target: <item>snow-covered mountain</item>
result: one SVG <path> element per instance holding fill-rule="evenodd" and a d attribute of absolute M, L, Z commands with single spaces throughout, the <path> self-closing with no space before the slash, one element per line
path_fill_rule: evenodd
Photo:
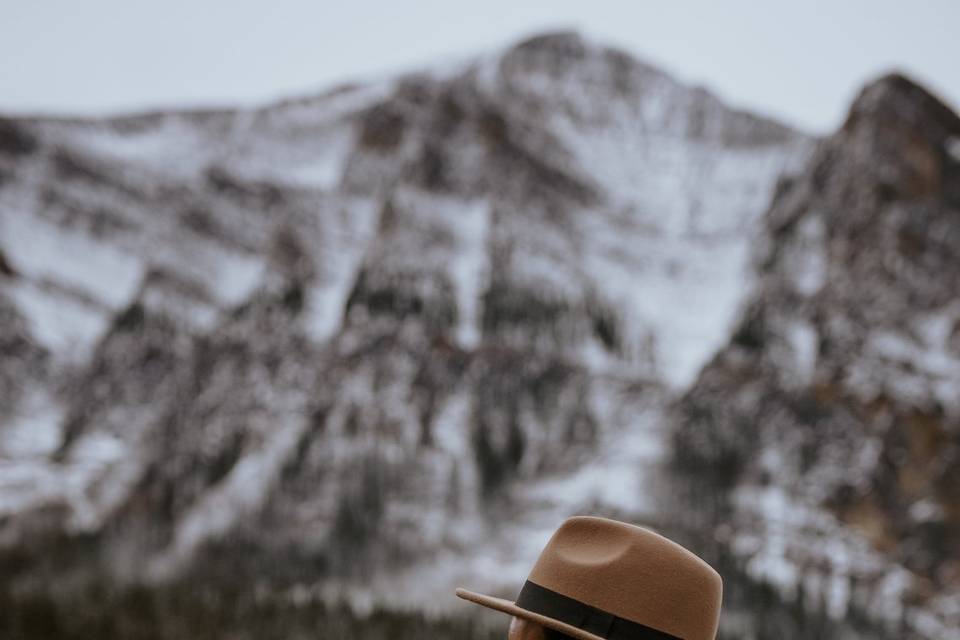
<path fill-rule="evenodd" d="M 939 211 L 935 239 L 956 215 L 957 149 L 948 109 L 928 107 L 921 89 L 865 91 L 844 131 L 820 144 L 781 124 L 729 108 L 708 92 L 685 85 L 622 53 L 564 33 L 540 36 L 480 59 L 250 110 L 158 113 L 96 120 L 0 119 L 0 538 L 8 550 L 39 546 L 53 534 L 85 545 L 75 570 L 139 581 L 214 576 L 227 561 L 237 573 L 367 605 L 447 608 L 453 582 L 512 591 L 558 519 L 577 510 L 616 514 L 683 534 L 693 527 L 684 514 L 701 507 L 685 488 L 715 481 L 713 452 L 729 431 L 718 426 L 705 451 L 695 445 L 738 397 L 749 421 L 751 380 L 725 368 L 761 307 L 783 322 L 784 349 L 767 340 L 751 350 L 759 380 L 786 397 L 821 373 L 825 318 L 812 311 L 833 265 L 824 253 L 834 220 L 846 225 L 837 245 L 856 256 L 862 238 L 888 238 L 872 220 L 919 220 L 897 189 L 917 186 L 896 169 L 934 162 L 935 180 L 918 169 L 917 193 L 943 196 L 916 206 Z M 762 567 L 789 566 L 792 552 L 761 547 L 773 504 L 751 529 L 744 507 L 717 535 L 691 536 L 693 546 L 730 549 L 734 596 L 772 578 Z M 760 486 L 738 473 L 713 502 L 798 500 L 787 512 L 836 518 L 836 536 L 858 540 L 857 520 L 829 501 L 818 471 L 795 497 L 783 482 Z M 883 283 L 868 287 L 877 264 L 900 259 L 880 244 L 830 300 L 835 313 L 857 316 L 861 298 L 887 297 Z M 914 315 L 906 284 L 896 321 L 924 323 L 924 313 L 947 313 L 958 270 L 946 257 L 916 278 L 940 291 Z M 768 438 L 787 454 L 804 425 L 765 435 L 766 421 L 733 434 L 729 445 L 758 466 L 774 454 L 757 447 Z M 866 552 L 887 570 L 929 576 L 931 569 L 867 536 Z M 735 605 L 725 628 L 764 636 L 763 615 Z M 958 508 L 949 464 L 928 515 Z M 793 615 L 797 592 L 775 580 L 777 624 Z M 867 449 L 874 436 L 834 427 L 839 451 Z M 952 370 L 941 344 L 916 343 L 928 365 Z M 943 623 L 958 599 L 913 603 Z M 864 373 L 907 385 L 899 367 L 876 368 L 864 360 Z M 904 109 L 923 133 L 888 137 Z M 926 240 L 911 244 L 917 261 L 950 245 Z M 919 339 L 951 340 L 941 316 Z M 691 481 L 683 451 L 695 451 L 704 473 Z M 774 255 L 756 271 L 750 255 L 759 242 Z M 802 301 L 774 277 L 808 282 Z M 890 308 L 881 303 L 862 326 L 881 327 Z M 851 465 L 833 458 L 824 463 L 842 476 Z M 955 379 L 946 374 L 936 392 L 947 396 Z M 886 199 L 882 207 L 860 197 L 861 189 Z M 803 637 L 801 621 L 777 637 Z M 891 587 L 888 602 L 913 597 Z M 945 637 L 913 624 L 919 637 Z M 895 539 L 911 540 L 908 522 Z M 956 561 L 955 548 L 936 557 Z"/>
<path fill-rule="evenodd" d="M 822 143 L 803 174 L 781 186 L 765 219 L 766 243 L 756 258 L 760 280 L 728 345 L 713 358 L 676 407 L 673 450 L 679 467 L 692 475 L 692 489 L 710 526 L 724 526 L 725 541 L 748 558 L 748 571 L 789 593 L 823 598 L 831 617 L 844 617 L 852 607 L 873 611 L 899 637 L 953 638 L 960 628 L 960 266 L 960 117 L 905 76 L 889 75 L 865 87 L 856 100 L 842 129 Z"/>

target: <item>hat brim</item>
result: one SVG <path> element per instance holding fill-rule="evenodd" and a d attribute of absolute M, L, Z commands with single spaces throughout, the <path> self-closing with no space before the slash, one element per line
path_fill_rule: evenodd
<path fill-rule="evenodd" d="M 537 623 L 541 625 L 580 640 L 606 640 L 601 637 L 550 617 L 521 608 L 511 601 L 470 591 L 459 587 L 455 592 L 458 597 L 491 609 Z"/>

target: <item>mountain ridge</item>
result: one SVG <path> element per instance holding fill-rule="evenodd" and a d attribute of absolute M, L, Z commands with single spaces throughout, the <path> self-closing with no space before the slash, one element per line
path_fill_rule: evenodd
<path fill-rule="evenodd" d="M 670 438 L 697 438 L 695 414 L 673 424 L 740 348 L 765 353 L 749 320 L 755 306 L 790 317 L 792 302 L 763 303 L 772 273 L 816 280 L 820 254 L 800 247 L 805 262 L 779 267 L 778 246 L 792 251 L 803 202 L 834 182 L 841 193 L 863 182 L 855 170 L 832 174 L 817 166 L 859 143 L 834 137 L 820 143 L 776 122 L 729 109 L 707 92 L 690 88 L 645 64 L 571 34 L 538 37 L 442 73 L 410 73 L 385 82 L 238 112 L 148 115 L 89 122 L 0 120 L 0 255 L 12 274 L 0 279 L 0 316 L 15 348 L 0 355 L 0 375 L 13 410 L 0 417 L 0 536 L 15 548 L 45 531 L 92 539 L 94 549 L 72 570 L 134 581 L 221 575 L 218 560 L 260 580 L 290 582 L 327 598 L 429 608 L 458 581 L 509 593 L 558 519 L 586 509 L 688 534 L 716 522 L 685 523 L 671 474 Z M 771 594 L 730 537 L 731 604 L 728 632 L 804 634 L 819 616 L 788 592 Z M 870 186 L 866 203 L 929 191 L 926 175 L 887 153 L 869 170 L 889 173 L 890 195 Z M 813 367 L 791 359 L 770 376 L 771 394 L 782 394 Z M 830 608 L 835 637 L 878 637 L 837 620 L 845 610 Z M 698 488 L 719 468 L 707 447 Z M 704 554 L 718 541 L 699 536 L 689 543 Z M 751 615 L 751 600 L 760 592 L 770 610 Z M 850 611 L 878 614 L 868 603 L 854 602 Z M 854 135 L 873 120 L 849 118 Z M 789 345 L 810 343 L 802 329 Z"/>
<path fill-rule="evenodd" d="M 955 294 L 960 265 L 956 264 L 957 160 L 948 147 L 960 128 L 960 119 L 929 93 L 900 75 L 879 78 L 861 92 L 844 127 L 822 143 L 805 172 L 778 191 L 766 220 L 770 239 L 757 258 L 761 281 L 727 347 L 721 350 L 678 404 L 675 455 L 683 468 L 714 470 L 713 482 L 724 508 L 711 517 L 754 530 L 740 544 L 754 545 L 754 570 L 789 588 L 798 581 L 818 579 L 833 582 L 841 600 L 884 601 L 895 582 L 905 585 L 906 600 L 942 607 L 939 619 L 892 600 L 880 608 L 890 624 L 916 630 L 928 624 L 934 637 L 949 637 L 957 627 L 949 604 L 957 593 L 954 504 L 957 498 L 958 409 L 954 391 L 960 382 L 956 348 L 949 337 L 956 323 Z M 861 538 L 848 543 L 846 574 L 826 565 L 822 552 L 785 528 L 791 526 L 837 545 L 841 539 L 834 518 Z M 805 558 L 799 577 L 783 566 L 783 557 Z M 876 564 L 877 556 L 895 558 L 897 569 Z"/>

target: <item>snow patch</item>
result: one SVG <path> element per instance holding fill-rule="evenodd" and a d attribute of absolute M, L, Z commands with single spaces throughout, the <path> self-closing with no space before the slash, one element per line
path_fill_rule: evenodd
<path fill-rule="evenodd" d="M 45 505 L 64 506 L 67 526 L 82 529 L 90 529 L 99 523 L 103 512 L 88 493 L 93 482 L 107 470 L 125 457 L 128 449 L 115 437 L 102 432 L 91 433 L 80 439 L 71 451 L 69 459 L 61 463 L 51 461 L 50 455 L 60 443 L 63 408 L 46 395 L 37 392 L 30 400 L 12 424 L 0 447 L 0 515 L 20 512 Z M 118 489 L 117 483 L 113 483 L 111 488 Z M 125 496 L 124 488 L 119 491 Z"/>
<path fill-rule="evenodd" d="M 262 279 L 266 266 L 265 260 L 259 257 L 236 254 L 224 253 L 217 262 L 213 279 L 214 286 L 209 288 L 223 304 L 230 306 L 238 304 L 248 298 Z"/>
<path fill-rule="evenodd" d="M 798 381 L 802 385 L 807 385 L 812 381 L 815 370 L 818 352 L 818 333 L 811 323 L 797 321 L 789 324 L 787 331 L 787 338 L 793 350 Z"/>
<path fill-rule="evenodd" d="M 376 231 L 378 203 L 372 199 L 359 199 L 350 201 L 335 215 L 324 219 L 325 227 L 323 245 L 319 251 L 321 264 L 321 283 L 312 289 L 306 314 L 306 330 L 314 340 L 321 342 L 332 336 L 341 326 L 346 303 L 354 283 L 353 279 L 363 258 L 363 253 Z"/>
<path fill-rule="evenodd" d="M 323 189 L 332 189 L 338 186 L 352 145 L 352 137 L 345 132 L 328 141 L 322 152 L 310 160 L 285 167 L 283 173 L 286 181 L 299 186 Z"/>
<path fill-rule="evenodd" d="M 396 79 L 392 77 L 373 79 L 361 85 L 350 87 L 316 98 L 289 101 L 278 105 L 264 107 L 259 113 L 271 119 L 275 118 L 286 124 L 298 127 L 307 127 L 330 123 L 343 117 L 372 105 L 376 102 L 387 98 L 396 87 Z"/>
<path fill-rule="evenodd" d="M 144 166 L 167 175 L 183 177 L 191 176 L 211 162 L 222 147 L 201 129 L 175 113 L 162 118 L 156 126 L 123 133 L 97 128 L 84 128 L 71 133 L 69 137 L 75 146 L 91 150 L 97 155 L 109 157 L 128 163 Z"/>
<path fill-rule="evenodd" d="M 747 571 L 754 578 L 767 581 L 788 598 L 795 598 L 802 588 L 808 603 L 823 603 L 826 613 L 834 619 L 844 619 L 854 601 L 860 607 L 866 607 L 880 622 L 895 626 L 908 621 L 933 631 L 928 637 L 956 639 L 960 610 L 934 607 L 916 609 L 903 604 L 916 587 L 916 580 L 908 571 L 881 556 L 864 537 L 841 524 L 825 510 L 805 503 L 780 486 L 744 487 L 735 492 L 734 500 L 752 524 L 732 542 L 734 552 L 747 559 Z M 957 602 L 957 593 L 953 591 L 942 595 L 944 603 Z"/>
<path fill-rule="evenodd" d="M 636 423 L 611 438 L 597 456 L 571 473 L 552 479 L 546 479 L 531 486 L 523 495 L 541 501 L 549 501 L 560 505 L 560 511 L 570 513 L 585 505 L 595 508 L 600 505 L 634 514 L 654 514 L 656 507 L 653 498 L 657 481 L 652 470 L 657 468 L 665 455 L 664 437 L 655 420 L 649 416 L 638 416 Z"/>
<path fill-rule="evenodd" d="M 93 306 L 64 293 L 24 281 L 18 281 L 9 286 L 7 292 L 27 320 L 31 334 L 37 341 L 53 353 L 72 362 L 82 362 L 90 352 L 109 326 L 110 314 L 104 309 Z"/>
<path fill-rule="evenodd" d="M 946 140 L 946 148 L 948 153 L 955 161 L 960 162 L 960 137 L 956 136 L 952 136 Z"/>
<path fill-rule="evenodd" d="M 456 292 L 459 320 L 456 332 L 458 342 L 467 349 L 476 346 L 480 340 L 480 302 L 488 270 L 487 257 L 487 233 L 490 221 L 490 211 L 489 204 L 483 201 L 464 204 L 448 214 L 458 235 L 458 249 L 449 267 Z"/>
<path fill-rule="evenodd" d="M 826 283 L 828 266 L 826 254 L 825 238 L 826 231 L 821 215 L 808 215 L 800 222 L 796 237 L 797 245 L 793 247 L 788 262 L 789 274 L 794 286 L 798 292 L 805 296 L 811 296 L 818 292 Z"/>
<path fill-rule="evenodd" d="M 211 244 L 191 240 L 186 242 L 178 242 L 154 257 L 155 266 L 176 273 L 185 280 L 199 283 L 220 307 L 231 307 L 246 301 L 261 282 L 267 267 L 266 258 L 259 255 L 231 250 Z"/>
<path fill-rule="evenodd" d="M 614 303 L 624 313 L 623 326 L 633 332 L 627 337 L 639 360 L 653 356 L 653 366 L 676 389 L 683 388 L 692 382 L 701 367 L 725 342 L 740 305 L 749 288 L 748 257 L 749 248 L 746 239 L 732 238 L 703 243 L 691 238 L 647 237 L 617 232 L 615 226 L 606 231 L 592 230 L 584 236 L 586 242 L 597 243 L 586 256 L 586 268 L 606 299 Z M 646 353 L 652 345 L 653 354 Z"/>
<path fill-rule="evenodd" d="M 911 505 L 909 512 L 910 518 L 915 522 L 921 523 L 941 521 L 944 516 L 944 511 L 942 506 L 931 500 L 923 499 Z"/>
<path fill-rule="evenodd" d="M 48 456 L 59 445 L 61 436 L 60 422 L 63 414 L 62 408 L 44 392 L 37 390 L 32 390 L 27 397 L 17 407 L 14 415 L 4 425 L 0 433 L 0 461 L 11 458 L 20 459 Z M 0 473 L 5 469 L 4 463 L 0 462 Z"/>
<path fill-rule="evenodd" d="M 130 302 L 143 274 L 143 265 L 141 260 L 95 239 L 84 233 L 64 229 L 27 214 L 7 212 L 0 222 L 0 241 L 4 251 L 16 270 L 27 278 L 37 281 L 47 280 L 71 288 L 112 309 L 122 308 Z"/>

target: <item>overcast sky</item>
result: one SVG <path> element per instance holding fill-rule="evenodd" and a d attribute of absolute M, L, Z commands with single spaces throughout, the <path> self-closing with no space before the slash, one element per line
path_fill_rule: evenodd
<path fill-rule="evenodd" d="M 960 0 L 769 0 L 573 1 L 562 0 L 386 1 L 228 0 L 4 0 L 0 20 L 0 111 L 10 113 L 40 112 L 97 114 L 178 105 L 249 105 L 284 96 L 307 94 L 343 80 L 357 80 L 488 50 L 542 30 L 574 27 L 593 39 L 619 46 L 691 83 L 705 85 L 735 105 L 758 110 L 811 131 L 825 132 L 838 124 L 859 85 L 892 67 L 905 70 L 957 106 L 960 100 Z"/>

